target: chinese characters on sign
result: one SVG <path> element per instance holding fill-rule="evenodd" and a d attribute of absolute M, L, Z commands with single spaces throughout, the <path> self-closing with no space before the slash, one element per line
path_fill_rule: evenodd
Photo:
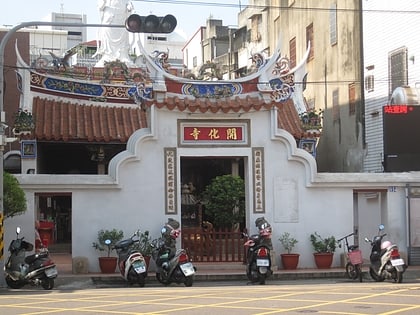
<path fill-rule="evenodd" d="M 263 169 L 264 161 L 264 153 L 263 148 L 253 148 L 253 171 L 254 177 L 253 181 L 254 185 L 254 213 L 265 213 L 264 204 L 264 167 Z"/>
<path fill-rule="evenodd" d="M 242 128 L 230 127 L 201 127 L 184 127 L 184 139 L 188 141 L 189 140 L 193 140 L 197 141 L 204 140 L 209 141 L 207 140 L 216 141 L 230 141 L 228 140 L 235 141 L 242 140 L 243 138 L 242 132 Z"/>
<path fill-rule="evenodd" d="M 176 170 L 176 148 L 165 148 L 165 180 L 166 194 L 165 192 L 166 198 L 166 214 L 177 214 L 176 203 L 176 182 L 175 178 Z"/>
<path fill-rule="evenodd" d="M 249 120 L 235 121 L 212 122 L 206 121 L 190 121 L 180 121 L 179 128 L 181 145 L 217 145 L 240 146 L 249 145 L 249 141 L 248 137 L 249 133 Z"/>
<path fill-rule="evenodd" d="M 407 114 L 408 112 L 413 110 L 412 106 L 404 105 L 387 105 L 385 106 L 384 107 L 384 113 L 387 114 Z"/>

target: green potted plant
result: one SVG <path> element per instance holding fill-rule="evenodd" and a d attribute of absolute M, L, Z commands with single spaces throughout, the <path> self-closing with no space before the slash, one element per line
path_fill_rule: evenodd
<path fill-rule="evenodd" d="M 105 251 L 107 252 L 107 256 L 103 256 L 98 258 L 100 267 L 102 273 L 114 273 L 116 268 L 117 262 L 117 257 L 111 257 L 111 253 L 115 244 L 119 241 L 123 239 L 124 235 L 122 230 L 113 229 L 111 230 L 105 230 L 101 229 L 98 233 L 97 237 L 97 241 L 92 243 L 92 246 L 100 252 Z"/>
<path fill-rule="evenodd" d="M 151 255 L 152 257 L 152 252 L 153 248 L 151 244 L 152 244 L 152 239 L 151 239 L 149 231 L 145 230 L 147 231 L 142 232 L 138 231 L 137 234 L 139 241 L 140 242 L 136 243 L 135 248 L 140 251 L 140 252 L 143 256 L 146 262 L 146 265 L 149 266 Z"/>
<path fill-rule="evenodd" d="M 331 236 L 326 238 L 323 238 L 316 232 L 310 235 L 310 240 L 313 248 L 315 252 L 314 255 L 316 266 L 321 269 L 330 268 L 332 263 L 334 253 L 337 245 L 335 237 Z"/>
<path fill-rule="evenodd" d="M 299 257 L 300 255 L 296 253 L 292 253 L 292 251 L 294 247 L 298 242 L 298 240 L 292 237 L 291 236 L 289 232 L 283 232 L 285 233 L 281 234 L 279 240 L 283 247 L 287 252 L 288 253 L 284 253 L 280 254 L 283 267 L 288 270 L 292 269 L 296 269 L 299 261 Z"/>

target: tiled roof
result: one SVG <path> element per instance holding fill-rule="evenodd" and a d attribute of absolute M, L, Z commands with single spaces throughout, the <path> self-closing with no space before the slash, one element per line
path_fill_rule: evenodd
<path fill-rule="evenodd" d="M 92 142 L 114 142 L 125 143 L 134 131 L 138 129 L 147 127 L 146 113 L 139 108 L 127 107 L 89 106 L 66 102 L 35 97 L 33 100 L 33 113 L 35 120 L 35 126 L 34 137 L 39 141 L 69 141 Z"/>
<path fill-rule="evenodd" d="M 69 102 L 57 101 L 36 97 L 33 100 L 33 113 L 35 120 L 35 130 L 32 136 L 39 141 L 62 141 L 99 142 L 105 143 L 112 142 L 125 143 L 135 130 L 147 127 L 146 112 L 139 108 L 128 107 L 88 106 Z M 154 104 L 159 108 L 175 109 L 180 111 L 221 113 L 257 110 L 269 110 L 274 106 L 278 108 L 278 127 L 286 130 L 297 139 L 315 136 L 304 132 L 299 117 L 292 100 L 280 103 L 275 102 L 265 103 L 261 98 L 248 98 L 244 99 L 238 98 L 228 98 L 212 101 L 200 99 L 181 99 L 177 97 L 167 97 L 161 102 L 147 103 Z"/>

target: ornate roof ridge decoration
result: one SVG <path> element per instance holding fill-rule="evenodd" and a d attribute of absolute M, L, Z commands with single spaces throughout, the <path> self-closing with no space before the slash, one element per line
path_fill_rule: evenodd
<path fill-rule="evenodd" d="M 78 98 L 86 101 L 97 102 L 136 104 L 143 108 L 155 100 L 159 100 L 166 95 L 179 95 L 179 97 L 190 97 L 198 99 L 212 99 L 217 100 L 229 97 L 234 97 L 239 100 L 238 96 L 243 97 L 259 95 L 264 100 L 264 104 L 275 103 L 281 103 L 289 99 L 293 100 L 298 113 L 305 111 L 302 93 L 305 87 L 306 72 L 305 67 L 310 48 L 309 44 L 304 57 L 296 67 L 290 70 L 290 62 L 287 57 L 281 56 L 279 46 L 271 57 L 266 60 L 261 52 L 253 55 L 258 71 L 248 76 L 231 80 L 207 81 L 195 80 L 179 77 L 165 71 L 165 64 L 168 57 L 166 53 L 156 51 L 154 57 L 147 54 L 140 44 L 140 49 L 143 56 L 143 67 L 128 69 L 117 60 L 108 64 L 103 68 L 95 68 L 91 70 L 94 75 L 102 72 L 102 80 L 95 82 L 88 77 L 89 73 L 76 76 L 78 71 L 83 73 L 82 69 L 74 67 L 74 70 L 66 69 L 64 71 L 56 70 L 50 73 L 41 67 L 30 71 L 31 75 L 31 91 L 70 98 Z M 18 52 L 17 46 L 18 62 L 24 63 Z M 118 77 L 114 74 L 119 73 L 121 81 L 117 81 Z M 260 105 L 251 104 L 255 109 Z M 111 81 L 111 77 L 116 80 Z"/>

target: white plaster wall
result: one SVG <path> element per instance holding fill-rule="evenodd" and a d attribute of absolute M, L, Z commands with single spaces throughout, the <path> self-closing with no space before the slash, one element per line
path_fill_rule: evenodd
<path fill-rule="evenodd" d="M 406 183 L 420 183 L 420 173 L 388 173 L 384 174 L 352 173 L 316 173 L 316 164 L 312 156 L 305 151 L 297 148 L 293 137 L 285 131 L 276 129 L 276 112 L 263 110 L 255 113 L 231 114 L 192 114 L 163 110 L 152 110 L 152 130 L 140 130 L 133 134 L 127 146 L 128 150 L 116 156 L 111 163 L 109 175 L 19 175 L 18 178 L 27 195 L 29 211 L 26 215 L 6 222 L 6 245 L 10 240 L 16 224 L 23 224 L 26 230 L 33 224 L 34 196 L 35 192 L 72 192 L 72 256 L 88 256 L 90 272 L 99 272 L 97 260 L 99 254 L 92 247 L 92 242 L 96 240 L 97 230 L 115 228 L 123 230 L 128 237 L 135 229 L 150 230 L 152 237 L 157 237 L 161 227 L 169 216 L 165 215 L 164 160 L 164 148 L 177 146 L 177 119 L 250 119 L 250 147 L 181 147 L 177 148 L 177 194 L 180 195 L 180 160 L 182 156 L 242 156 L 248 163 L 245 167 L 247 194 L 247 225 L 250 232 L 255 233 L 255 219 L 263 215 L 272 223 L 274 248 L 276 253 L 284 252 L 277 240 L 282 232 L 289 231 L 299 242 L 294 250 L 301 254 L 299 268 L 313 268 L 314 264 L 309 236 L 315 231 L 326 237 L 333 235 L 338 238 L 351 232 L 355 223 L 353 219 L 353 189 L 380 189 L 387 191 L 389 187 L 395 187 L 376 201 L 359 202 L 359 232 L 361 237 L 371 236 L 379 223 L 385 223 L 391 241 L 397 242 L 403 251 L 407 248 L 405 214 L 405 193 L 404 188 Z M 253 213 L 252 147 L 264 147 L 265 214 Z M 340 266 L 340 257 L 338 249 L 334 261 L 334 266 Z M 180 221 L 180 201 L 178 197 L 178 214 L 170 216 Z M 371 214 L 364 214 L 365 205 L 374 210 Z"/>

